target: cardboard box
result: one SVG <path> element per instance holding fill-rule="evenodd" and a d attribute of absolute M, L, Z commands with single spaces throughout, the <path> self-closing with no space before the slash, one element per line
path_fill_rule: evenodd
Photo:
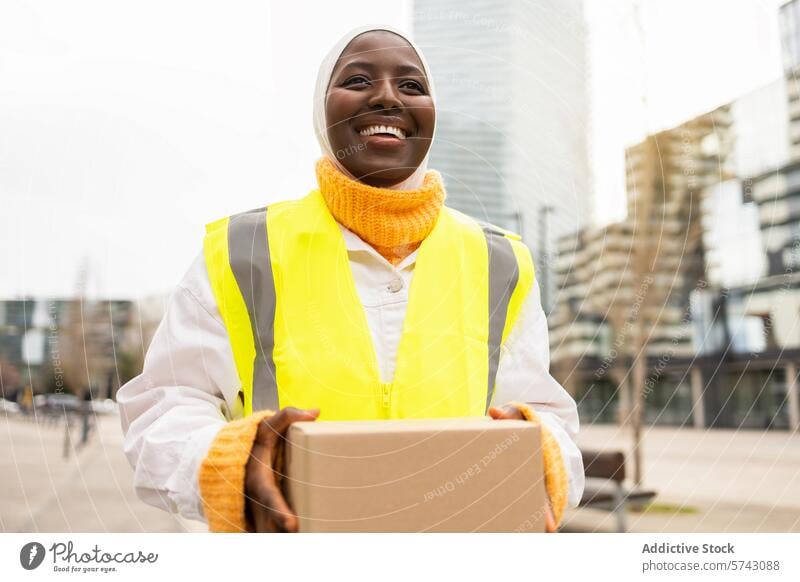
<path fill-rule="evenodd" d="M 298 515 L 301 532 L 483 532 L 544 531 L 544 512 L 545 496 L 540 427 L 530 422 L 511 420 L 498 421 L 487 418 L 450 418 L 446 419 L 294 423 L 289 429 L 286 455 L 284 489 L 290 504 Z"/>

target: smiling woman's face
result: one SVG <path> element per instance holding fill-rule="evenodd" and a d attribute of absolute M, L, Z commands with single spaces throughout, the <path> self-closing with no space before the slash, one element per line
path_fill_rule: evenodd
<path fill-rule="evenodd" d="M 384 187 L 398 183 L 409 177 L 422 162 L 430 147 L 435 121 L 434 107 L 421 61 L 413 48 L 401 37 L 388 31 L 370 31 L 355 37 L 342 52 L 333 71 L 328 89 L 326 104 L 326 116 L 328 136 L 333 151 L 339 161 L 354 177 L 371 186 Z"/>

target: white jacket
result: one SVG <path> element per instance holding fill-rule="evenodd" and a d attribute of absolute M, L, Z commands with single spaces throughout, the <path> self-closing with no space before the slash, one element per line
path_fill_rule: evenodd
<path fill-rule="evenodd" d="M 167 310 L 147 352 L 142 373 L 123 386 L 116 395 L 121 413 L 125 453 L 134 470 L 134 486 L 138 497 L 147 503 L 190 519 L 204 521 L 198 483 L 198 470 L 217 432 L 227 421 L 239 388 L 239 381 L 227 332 L 217 308 L 201 252 L 171 296 Z M 510 401 L 529 402 L 560 444 L 569 480 L 568 504 L 576 507 L 583 493 L 584 477 L 581 456 L 574 440 L 580 426 L 575 401 L 549 374 L 549 349 L 546 319 L 541 305 L 538 284 L 534 285 L 524 303 L 519 319 L 502 347 L 493 402 L 498 406 Z M 417 253 L 412 253 L 395 268 L 357 235 L 340 226 L 344 236 L 357 291 L 364 307 L 384 382 L 391 382 Z"/>

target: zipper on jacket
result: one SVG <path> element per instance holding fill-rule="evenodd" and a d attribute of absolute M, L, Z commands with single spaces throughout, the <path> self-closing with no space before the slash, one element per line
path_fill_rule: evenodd
<path fill-rule="evenodd" d="M 388 412 L 390 407 L 391 385 L 390 383 L 381 383 L 382 404 L 385 412 Z"/>

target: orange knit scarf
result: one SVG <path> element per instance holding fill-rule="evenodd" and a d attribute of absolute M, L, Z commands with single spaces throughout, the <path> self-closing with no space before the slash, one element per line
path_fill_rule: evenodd
<path fill-rule="evenodd" d="M 329 158 L 323 157 L 316 163 L 316 174 L 320 191 L 330 211 L 336 220 L 368 243 L 390 262 L 395 265 L 418 248 L 422 241 L 433 229 L 446 195 L 440 174 L 434 170 L 426 172 L 422 187 L 412 190 L 395 190 L 373 187 L 352 179 L 342 173 Z"/>

